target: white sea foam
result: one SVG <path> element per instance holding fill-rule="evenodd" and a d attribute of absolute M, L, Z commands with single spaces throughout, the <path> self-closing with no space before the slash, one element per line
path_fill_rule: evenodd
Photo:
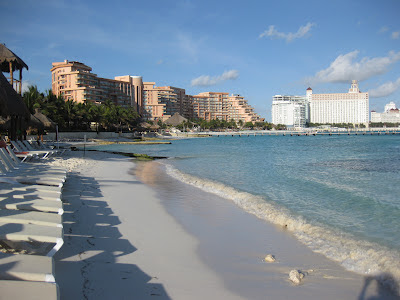
<path fill-rule="evenodd" d="M 263 197 L 240 191 L 236 189 L 214 181 L 199 178 L 182 172 L 167 163 L 166 168 L 167 174 L 178 180 L 232 201 L 237 205 L 246 211 L 253 214 L 259 218 L 280 226 L 284 226 L 291 232 L 303 243 L 316 252 L 320 253 L 333 260 L 339 263 L 347 269 L 359 273 L 372 276 L 376 276 L 384 281 L 392 282 L 387 274 L 393 277 L 395 282 L 400 282 L 400 252 L 380 245 L 375 243 L 357 239 L 349 234 L 330 228 L 325 227 L 320 224 L 312 224 L 308 222 L 300 216 L 295 216 L 286 209 L 266 201 Z"/>

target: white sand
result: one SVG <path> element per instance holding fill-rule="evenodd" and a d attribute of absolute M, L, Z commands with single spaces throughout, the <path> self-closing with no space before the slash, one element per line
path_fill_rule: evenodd
<path fill-rule="evenodd" d="M 220 207 L 225 214 L 232 215 L 232 222 L 237 221 L 245 222 L 247 226 L 238 226 L 237 231 L 244 230 L 243 237 L 253 234 L 262 234 L 264 239 L 268 240 L 268 250 L 273 250 L 278 262 L 266 265 L 259 263 L 257 272 L 250 271 L 253 266 L 241 262 L 240 266 L 231 270 L 243 270 L 239 274 L 223 275 L 225 270 L 219 271 L 217 265 L 213 268 L 202 253 L 218 259 L 218 255 L 214 255 L 212 247 L 206 251 L 201 250 L 200 239 L 188 233 L 166 210 L 154 190 L 138 181 L 129 171 L 133 166 L 132 160 L 126 157 L 96 152 L 87 152 L 83 158 L 83 152 L 69 152 L 63 160 L 54 160 L 52 164 L 65 166 L 72 172 L 64 187 L 65 212 L 64 217 L 65 244 L 55 256 L 56 266 L 56 280 L 60 287 L 61 299 L 245 299 L 384 299 L 391 299 L 378 289 L 375 281 L 368 282 L 361 276 L 348 272 L 321 256 L 312 252 L 292 239 L 289 235 L 269 225 L 266 231 L 263 224 L 253 216 L 240 211 L 232 206 L 228 208 Z M 259 273 L 264 271 L 265 289 L 257 288 L 252 295 L 250 286 L 245 287 L 251 292 L 241 292 L 240 284 L 235 288 L 230 285 L 232 277 L 249 276 L 256 273 L 255 283 L 260 280 Z M 304 271 L 314 268 L 297 287 L 289 281 L 289 273 L 293 267 Z M 254 257 L 260 262 L 264 256 Z M 223 253 L 229 259 L 230 251 Z M 364 295 L 362 289 L 367 286 Z"/>
<path fill-rule="evenodd" d="M 199 299 L 241 299 L 224 288 L 221 280 L 199 260 L 195 251 L 197 244 L 196 240 L 184 231 L 171 216 L 166 213 L 152 190 L 137 181 L 128 172 L 133 166 L 130 159 L 115 155 L 92 152 L 86 152 L 86 157 L 81 159 L 72 158 L 66 159 L 65 166 L 73 167 L 76 173 L 71 175 L 64 188 L 65 214 L 64 220 L 65 244 L 55 257 L 56 265 L 56 279 L 60 287 L 61 299 L 155 299 Z M 82 156 L 82 152 L 72 152 L 68 155 L 78 155 Z"/>

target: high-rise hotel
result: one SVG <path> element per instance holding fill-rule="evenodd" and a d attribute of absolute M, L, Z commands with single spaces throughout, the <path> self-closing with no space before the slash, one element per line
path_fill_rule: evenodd
<path fill-rule="evenodd" d="M 369 96 L 368 92 L 361 92 L 359 89 L 357 80 L 353 80 L 348 93 L 315 94 L 313 94 L 312 88 L 308 88 L 306 95 L 310 104 L 310 122 L 313 123 L 328 124 L 343 123 L 362 124 L 368 127 L 369 119 Z"/>
<path fill-rule="evenodd" d="M 303 96 L 276 95 L 275 95 L 273 98 L 272 107 L 272 123 L 277 125 L 278 124 L 282 124 L 288 127 L 305 127 L 309 120 L 309 103 L 307 97 Z"/>
<path fill-rule="evenodd" d="M 389 102 L 391 103 L 386 104 L 384 108 L 384 112 L 383 113 L 379 113 L 375 111 L 371 111 L 371 123 L 390 123 L 399 124 L 400 122 L 400 112 L 395 103 L 393 102 Z"/>
<path fill-rule="evenodd" d="M 63 62 L 56 62 L 52 64 L 51 73 L 52 71 L 52 91 L 55 95 L 59 95 L 63 96 L 65 100 L 73 100 L 80 103 L 88 101 L 99 104 L 107 100 L 112 100 L 115 104 L 123 106 L 132 106 L 136 108 L 141 106 L 142 77 L 138 76 L 120 76 L 113 79 L 100 78 L 96 74 L 91 73 L 92 68 L 82 63 L 75 61 L 70 61 L 66 60 Z"/>
<path fill-rule="evenodd" d="M 143 82 L 141 76 L 118 76 L 113 79 L 101 78 L 91 72 L 92 68 L 80 62 L 66 60 L 62 62 L 53 62 L 52 67 L 52 90 L 54 94 L 63 96 L 65 100 L 72 100 L 78 102 L 88 101 L 99 104 L 107 100 L 111 100 L 117 105 L 134 107 L 145 120 L 166 120 L 174 114 L 178 113 L 187 118 L 202 118 L 208 120 L 217 119 L 229 121 L 255 122 L 264 120 L 253 109 L 241 95 L 229 95 L 229 93 L 218 93 L 208 92 L 193 96 L 185 94 L 185 89 L 169 86 L 157 87 L 154 82 Z"/>
<path fill-rule="evenodd" d="M 273 97 L 272 108 L 272 122 L 275 124 L 282 124 L 291 127 L 303 127 L 308 123 L 329 124 L 350 123 L 356 125 L 362 124 L 368 127 L 369 119 L 369 97 L 368 93 L 362 93 L 359 89 L 357 80 L 353 80 L 348 93 L 314 94 L 312 89 L 308 88 L 306 92 L 306 96 L 285 96 L 277 95 Z"/>

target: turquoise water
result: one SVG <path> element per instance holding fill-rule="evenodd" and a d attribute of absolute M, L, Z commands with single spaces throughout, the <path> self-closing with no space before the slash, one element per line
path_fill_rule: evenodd
<path fill-rule="evenodd" d="M 113 145 L 96 147 L 100 149 L 171 157 L 167 160 L 160 160 L 166 167 L 167 173 L 176 179 L 216 194 L 235 202 L 238 206 L 262 219 L 287 228 L 302 242 L 314 250 L 336 261 L 348 269 L 365 274 L 389 273 L 400 280 L 400 136 L 273 136 L 223 137 L 177 140 L 168 145 Z"/>

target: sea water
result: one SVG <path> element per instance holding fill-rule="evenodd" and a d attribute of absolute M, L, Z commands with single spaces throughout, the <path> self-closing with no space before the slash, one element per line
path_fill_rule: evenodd
<path fill-rule="evenodd" d="M 291 232 L 295 237 L 314 251 L 322 254 L 350 270 L 363 274 L 379 275 L 388 274 L 400 282 L 400 137 L 396 135 L 371 136 L 367 135 L 340 136 L 233 136 L 175 140 L 171 144 L 149 145 L 124 145 L 118 144 L 103 146 L 97 149 L 148 154 L 169 157 L 169 159 L 160 161 L 165 167 L 168 174 L 176 179 L 234 202 L 242 209 L 276 225 L 282 226 Z"/>

